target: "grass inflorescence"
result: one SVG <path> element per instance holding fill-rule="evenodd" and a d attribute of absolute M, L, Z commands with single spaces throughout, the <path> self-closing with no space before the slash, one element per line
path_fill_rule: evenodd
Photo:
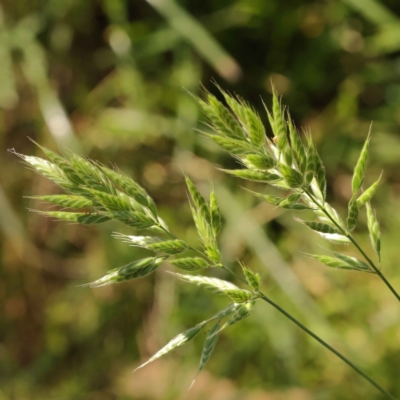
<path fill-rule="evenodd" d="M 112 234 L 115 238 L 133 246 L 152 251 L 153 255 L 110 270 L 103 277 L 81 286 L 97 287 L 119 283 L 144 277 L 154 272 L 163 264 L 169 264 L 187 273 L 170 272 L 173 276 L 184 282 L 193 284 L 212 293 L 225 296 L 229 303 L 225 308 L 203 321 L 176 336 L 138 369 L 143 367 L 193 339 L 212 322 L 205 337 L 197 374 L 205 367 L 216 345 L 220 332 L 242 320 L 250 314 L 257 301 L 261 300 L 268 303 L 343 361 L 388 398 L 395 398 L 350 361 L 263 293 L 259 275 L 239 261 L 243 276 L 238 276 L 224 265 L 218 243 L 221 220 L 217 198 L 211 186 L 208 202 L 189 178 L 185 177 L 192 214 L 201 246 L 194 248 L 173 233 L 159 214 L 156 204 L 146 191 L 134 180 L 118 171 L 76 154 L 59 155 L 39 145 L 47 158 L 28 156 L 16 153 L 28 166 L 60 187 L 66 194 L 32 197 L 62 208 L 56 211 L 37 211 L 44 215 L 65 221 L 86 224 L 97 224 L 112 220 L 125 224 L 136 231 L 147 231 L 141 235 Z M 206 91 L 203 98 L 197 99 L 206 116 L 212 132 L 204 132 L 208 137 L 238 160 L 244 168 L 223 171 L 240 178 L 265 183 L 282 191 L 281 196 L 255 192 L 251 193 L 275 206 L 296 211 L 308 210 L 315 214 L 315 220 L 311 221 L 299 219 L 305 226 L 334 243 L 353 243 L 363 257 L 364 261 L 335 251 L 328 255 L 307 254 L 330 267 L 377 274 L 400 301 L 399 296 L 373 261 L 368 257 L 350 232 L 356 227 L 360 210 L 365 206 L 372 246 L 380 262 L 380 228 L 370 202 L 376 191 L 380 178 L 366 190 L 362 191 L 371 136 L 370 132 L 354 170 L 352 182 L 352 194 L 345 223 L 334 208 L 326 201 L 326 184 L 325 168 L 309 133 L 302 140 L 287 111 L 281 104 L 276 92 L 273 93 L 272 112 L 266 109 L 274 137 L 270 139 L 258 114 L 248 103 L 220 89 L 225 104 Z M 206 275 L 208 271 L 217 268 L 225 269 L 248 288 L 244 289 L 229 281 Z"/>

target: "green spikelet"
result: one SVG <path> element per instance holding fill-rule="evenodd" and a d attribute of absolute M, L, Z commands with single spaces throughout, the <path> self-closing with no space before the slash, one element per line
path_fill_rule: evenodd
<path fill-rule="evenodd" d="M 215 236 L 219 233 L 222 224 L 220 211 L 215 193 L 212 189 L 210 195 L 210 213 L 211 225 Z"/>
<path fill-rule="evenodd" d="M 258 273 L 253 272 L 247 267 L 242 263 L 240 263 L 243 273 L 245 276 L 246 280 L 253 291 L 258 291 L 260 286 L 260 277 Z"/>
<path fill-rule="evenodd" d="M 204 259 L 197 257 L 185 257 L 187 258 L 182 258 L 178 259 L 170 260 L 167 262 L 181 269 L 188 271 L 195 271 L 211 267 Z"/>
<path fill-rule="evenodd" d="M 283 111 L 275 89 L 273 91 L 273 105 L 272 109 L 273 113 L 274 126 L 272 126 L 276 140 L 275 140 L 278 150 L 282 151 L 286 147 L 288 143 L 287 136 L 287 129 L 285 120 L 284 111 Z"/>
<path fill-rule="evenodd" d="M 166 258 L 167 257 L 151 257 L 138 260 L 121 267 L 111 270 L 103 277 L 95 281 L 81 286 L 98 287 L 107 286 L 112 284 L 119 283 L 129 280 L 138 278 L 146 276 L 150 274 L 155 271 Z"/>
<path fill-rule="evenodd" d="M 369 202 L 366 203 L 367 213 L 367 218 L 368 228 L 372 245 L 373 249 L 374 249 L 378 256 L 380 262 L 381 240 L 381 235 L 378 221 L 377 220 L 376 216 Z"/>
<path fill-rule="evenodd" d="M 359 208 L 360 208 L 366 203 L 370 201 L 373 197 L 375 193 L 381 179 L 382 175 L 383 174 L 381 174 L 377 181 L 372 184 L 369 188 L 358 197 L 356 201 L 358 209 Z"/>
<path fill-rule="evenodd" d="M 156 222 L 150 217 L 143 213 L 135 211 L 110 211 L 108 214 L 111 218 L 115 219 L 127 225 L 137 229 L 148 229 L 157 226 Z"/>
<path fill-rule="evenodd" d="M 323 199 L 325 202 L 326 196 L 326 188 L 327 184 L 326 179 L 325 168 L 319 155 L 315 149 L 315 163 L 316 161 L 315 176 L 316 180 Z"/>
<path fill-rule="evenodd" d="M 308 186 L 311 182 L 316 172 L 317 158 L 316 151 L 310 135 L 307 139 L 307 161 L 305 175 L 305 181 Z"/>
<path fill-rule="evenodd" d="M 251 143 L 257 148 L 262 149 L 265 145 L 266 136 L 265 135 L 265 129 L 261 120 L 257 113 L 247 104 L 246 111 L 246 126 Z"/>
<path fill-rule="evenodd" d="M 91 162 L 80 156 L 74 154 L 71 158 L 70 162 L 73 169 L 80 177 L 88 187 L 94 190 L 111 194 L 115 195 L 116 191 L 114 187 L 110 181 L 104 173 L 95 165 Z"/>
<path fill-rule="evenodd" d="M 233 155 L 243 155 L 254 152 L 254 150 L 251 144 L 244 140 L 239 140 L 225 137 L 213 134 L 204 133 L 207 137 L 214 141 L 219 146 Z"/>
<path fill-rule="evenodd" d="M 202 219 L 203 217 L 205 221 L 209 226 L 211 224 L 210 211 L 208 206 L 204 198 L 200 193 L 192 182 L 187 176 L 185 179 L 186 183 L 189 193 L 194 205 L 194 207 L 197 213 L 201 215 Z"/>
<path fill-rule="evenodd" d="M 350 231 L 354 230 L 357 224 L 358 220 L 359 208 L 356 201 L 353 199 L 351 199 L 348 206 L 347 228 Z"/>
<path fill-rule="evenodd" d="M 156 353 L 146 362 L 134 370 L 135 371 L 145 366 L 155 360 L 159 358 L 181 346 L 185 344 L 194 338 L 206 325 L 208 321 L 203 321 L 203 322 L 189 329 L 173 338 L 171 341 Z"/>
<path fill-rule="evenodd" d="M 215 130 L 223 136 L 239 139 L 244 139 L 245 137 L 242 127 L 240 125 L 230 112 L 216 97 L 209 93 L 207 95 L 207 101 L 210 108 L 206 112 L 207 116 L 210 120 Z"/>
<path fill-rule="evenodd" d="M 302 141 L 299 134 L 296 129 L 292 121 L 289 116 L 289 133 L 290 137 L 291 145 L 296 163 L 303 175 L 306 171 L 307 161 L 307 155 Z"/>
<path fill-rule="evenodd" d="M 193 386 L 198 375 L 203 369 L 211 357 L 212 354 L 218 340 L 218 334 L 220 327 L 219 321 L 211 327 L 209 331 L 205 340 L 203 344 L 203 347 L 198 368 L 196 375 L 189 389 Z"/>
<path fill-rule="evenodd" d="M 32 210 L 46 216 L 55 218 L 59 220 L 70 222 L 78 223 L 86 225 L 103 223 L 111 219 L 109 216 L 95 212 L 96 213 L 81 213 L 71 212 L 55 211 L 47 212 Z"/>
<path fill-rule="evenodd" d="M 278 175 L 273 173 L 269 173 L 265 171 L 244 170 L 233 170 L 219 169 L 222 171 L 240 178 L 253 181 L 260 182 L 271 182 L 280 180 L 282 178 Z"/>
<path fill-rule="evenodd" d="M 340 233 L 337 229 L 336 227 L 323 223 L 316 222 L 310 221 L 305 221 L 299 220 L 297 221 L 301 222 L 307 226 L 311 229 L 317 232 L 319 232 L 327 234 L 336 234 Z"/>
<path fill-rule="evenodd" d="M 285 164 L 281 164 L 281 171 L 284 177 L 286 182 L 290 188 L 299 188 L 303 186 L 304 180 L 302 174 Z"/>
<path fill-rule="evenodd" d="M 275 167 L 276 166 L 276 162 L 272 157 L 272 156 L 267 153 L 262 153 L 264 154 L 250 154 L 248 155 L 244 158 L 242 160 L 245 166 L 250 169 L 263 170 L 267 170 Z"/>
<path fill-rule="evenodd" d="M 48 202 L 62 207 L 71 208 L 84 208 L 93 206 L 93 202 L 85 197 L 72 195 L 46 195 L 44 196 L 30 196 L 27 198 Z"/>
<path fill-rule="evenodd" d="M 352 179 L 352 190 L 354 196 L 361 187 L 364 180 L 365 173 L 368 155 L 368 151 L 371 135 L 371 128 L 368 135 L 368 136 L 365 142 L 356 165 L 354 171 Z"/>

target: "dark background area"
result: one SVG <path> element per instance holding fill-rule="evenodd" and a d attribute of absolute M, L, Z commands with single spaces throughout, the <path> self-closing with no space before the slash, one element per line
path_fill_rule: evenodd
<path fill-rule="evenodd" d="M 45 210 L 47 206 L 25 196 L 59 193 L 59 189 L 25 167 L 7 148 L 25 154 L 43 156 L 28 137 L 52 149 L 71 149 L 129 173 L 149 191 L 172 230 L 194 246 L 198 244 L 187 201 L 183 172 L 188 174 L 204 194 L 208 194 L 210 177 L 214 182 L 224 219 L 220 245 L 227 265 L 235 269 L 239 258 L 262 275 L 265 292 L 336 347 L 393 393 L 400 397 L 400 313 L 394 297 L 375 276 L 329 269 L 305 257 L 302 252 L 319 253 L 326 244 L 295 221 L 292 214 L 261 203 L 240 188 L 244 183 L 224 175 L 214 167 L 231 167 L 236 163 L 196 131 L 204 128 L 200 111 L 188 92 L 199 94 L 202 86 L 216 93 L 212 80 L 249 101 L 267 123 L 262 100 L 269 106 L 273 81 L 298 126 L 311 131 L 327 170 L 329 201 L 344 215 L 349 200 L 352 171 L 372 120 L 373 132 L 366 184 L 371 183 L 384 171 L 383 181 L 373 203 L 383 230 L 382 267 L 395 288 L 400 288 L 400 269 L 398 259 L 400 219 L 400 6 L 398 1 L 351 0 L 303 1 L 251 0 L 197 1 L 51 0 L 45 1 L 3 0 L 0 11 L 0 400 L 67 399 L 125 400 L 176 399 L 283 400 L 380 399 L 379 394 L 355 373 L 267 305 L 258 305 L 250 317 L 224 332 L 210 361 L 191 391 L 187 390 L 195 374 L 202 344 L 201 337 L 132 375 L 132 370 L 177 334 L 223 308 L 227 301 L 176 280 L 161 269 L 150 277 L 95 290 L 76 286 L 101 277 L 106 271 L 148 254 L 111 238 L 111 232 L 133 232 L 114 222 L 90 228 L 53 221 L 27 209 Z M 362 244 L 369 246 L 365 214 L 356 232 Z"/>

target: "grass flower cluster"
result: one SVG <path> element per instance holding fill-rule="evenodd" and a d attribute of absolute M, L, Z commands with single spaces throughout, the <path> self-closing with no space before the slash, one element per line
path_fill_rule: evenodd
<path fill-rule="evenodd" d="M 159 214 L 155 203 L 145 190 L 133 180 L 120 172 L 75 154 L 57 154 L 39 145 L 47 158 L 43 158 L 16 154 L 35 171 L 57 184 L 66 194 L 33 197 L 60 207 L 60 211 L 37 211 L 44 215 L 61 220 L 89 225 L 115 220 L 127 225 L 137 231 L 145 231 L 145 235 L 130 235 L 115 233 L 114 237 L 130 245 L 150 250 L 153 255 L 110 270 L 105 276 L 82 286 L 97 287 L 119 283 L 146 276 L 157 270 L 163 264 L 170 264 L 182 272 L 170 272 L 178 280 L 198 286 L 209 292 L 225 296 L 229 303 L 224 309 L 176 336 L 145 363 L 140 368 L 190 341 L 208 327 L 198 368 L 198 374 L 210 359 L 221 331 L 239 322 L 250 314 L 256 302 L 261 300 L 271 305 L 326 348 L 341 359 L 388 398 L 395 398 L 350 361 L 263 293 L 259 275 L 240 263 L 243 276 L 238 276 L 224 265 L 218 245 L 218 236 L 221 226 L 221 218 L 215 192 L 211 187 L 209 200 L 204 198 L 190 179 L 185 177 L 190 200 L 191 211 L 201 245 L 197 248 L 192 247 L 181 238 L 176 237 Z M 378 267 L 366 254 L 351 234 L 357 224 L 359 212 L 364 206 L 367 212 L 368 224 L 372 245 L 380 262 L 380 234 L 379 225 L 370 203 L 379 183 L 380 178 L 366 190 L 362 190 L 371 135 L 369 134 L 354 170 L 352 182 L 352 197 L 349 203 L 346 223 L 326 200 L 326 180 L 324 166 L 309 133 L 302 139 L 291 120 L 289 113 L 281 106 L 278 96 L 274 92 L 272 111 L 267 111 L 274 138 L 268 138 L 259 115 L 245 102 L 221 90 L 225 103 L 221 102 L 212 94 L 206 92 L 203 97 L 197 99 L 207 118 L 211 132 L 204 133 L 239 161 L 244 168 L 224 171 L 239 178 L 265 183 L 283 191 L 281 196 L 255 192 L 251 193 L 276 206 L 297 211 L 309 210 L 316 216 L 313 221 L 299 219 L 306 227 L 334 243 L 352 243 L 363 257 L 363 261 L 337 251 L 327 255 L 308 255 L 331 267 L 377 274 L 400 301 L 399 296 Z M 210 270 L 221 267 L 247 287 L 242 288 L 229 281 L 216 278 Z"/>

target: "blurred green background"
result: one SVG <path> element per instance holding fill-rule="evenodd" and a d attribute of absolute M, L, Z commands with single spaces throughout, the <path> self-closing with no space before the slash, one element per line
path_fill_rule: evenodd
<path fill-rule="evenodd" d="M 220 244 L 226 264 L 235 269 L 239 258 L 262 275 L 266 293 L 349 357 L 395 395 L 400 396 L 400 310 L 395 298 L 374 275 L 332 270 L 306 258 L 301 252 L 320 253 L 326 244 L 293 220 L 293 214 L 262 204 L 239 187 L 247 184 L 221 174 L 214 166 L 232 167 L 236 163 L 195 131 L 202 128 L 200 111 L 188 92 L 199 94 L 202 85 L 215 93 L 211 79 L 250 101 L 266 121 L 261 99 L 270 105 L 272 80 L 299 126 L 310 128 L 327 169 L 329 200 L 344 214 L 349 197 L 352 170 L 372 120 L 373 136 L 367 180 L 370 184 L 384 169 L 384 180 L 374 202 L 383 230 L 383 269 L 395 288 L 400 289 L 399 245 L 400 241 L 400 3 L 396 0 L 327 0 L 323 1 L 233 0 L 130 0 L 2 0 L 0 11 L 0 241 L 0 400 L 60 399 L 133 400 L 171 399 L 270 400 L 379 399 L 383 397 L 346 366 L 266 304 L 258 304 L 251 316 L 223 334 L 207 367 L 191 391 L 187 391 L 196 370 L 203 342 L 200 338 L 132 375 L 131 371 L 174 336 L 225 306 L 225 300 L 175 280 L 162 269 L 145 279 L 93 290 L 76 286 L 146 254 L 110 237 L 113 231 L 130 232 L 114 222 L 90 228 L 58 222 L 28 211 L 48 207 L 24 196 L 58 193 L 58 188 L 25 167 L 7 148 L 25 154 L 42 155 L 27 137 L 53 149 L 68 148 L 120 168 L 138 180 L 155 199 L 162 215 L 177 235 L 194 245 L 198 244 L 190 213 L 182 174 L 186 172 L 206 195 L 213 179 L 225 221 Z M 369 247 L 364 214 L 357 232 L 361 242 Z"/>

